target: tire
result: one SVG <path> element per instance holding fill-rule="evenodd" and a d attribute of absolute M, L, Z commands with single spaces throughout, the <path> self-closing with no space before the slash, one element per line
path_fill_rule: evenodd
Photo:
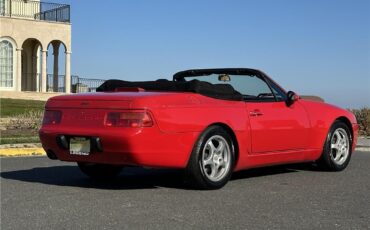
<path fill-rule="evenodd" d="M 320 158 L 317 162 L 317 164 L 321 169 L 329 171 L 341 171 L 345 169 L 349 163 L 352 153 L 352 138 L 351 133 L 348 126 L 342 122 L 337 120 L 332 125 L 328 134 L 324 145 L 323 152 Z"/>
<path fill-rule="evenodd" d="M 77 162 L 78 166 L 83 173 L 91 178 L 95 180 L 107 180 L 115 178 L 121 171 L 123 167 L 122 166 L 103 164 L 88 163 L 82 162 Z"/>
<path fill-rule="evenodd" d="M 235 152 L 233 143 L 231 137 L 224 129 L 219 126 L 210 126 L 199 137 L 192 151 L 186 170 L 186 176 L 187 182 L 191 187 L 199 189 L 218 189 L 224 186 L 229 180 L 233 172 L 235 160 Z"/>

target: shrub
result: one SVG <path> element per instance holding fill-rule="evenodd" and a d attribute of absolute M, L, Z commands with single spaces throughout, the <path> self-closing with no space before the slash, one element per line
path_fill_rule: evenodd
<path fill-rule="evenodd" d="M 43 115 L 43 111 L 35 110 L 31 110 L 21 114 L 15 116 L 11 119 L 7 125 L 7 129 L 28 129 L 39 130 L 41 126 Z"/>
<path fill-rule="evenodd" d="M 370 108 L 363 108 L 359 109 L 354 109 L 350 110 L 356 117 L 357 121 L 359 125 L 359 134 L 361 135 L 370 136 Z"/>

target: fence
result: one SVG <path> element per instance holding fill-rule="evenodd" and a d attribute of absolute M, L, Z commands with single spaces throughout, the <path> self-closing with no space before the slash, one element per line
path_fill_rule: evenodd
<path fill-rule="evenodd" d="M 36 1 L 14 0 L 0 0 L 0 15 L 3 16 L 11 17 L 28 18 L 38 20 L 50 21 L 65 22 L 70 22 L 70 5 L 65 4 L 42 2 Z"/>
<path fill-rule="evenodd" d="M 53 74 L 47 74 L 47 86 L 46 88 L 47 92 L 65 92 L 65 75 L 58 75 L 54 76 Z M 53 84 L 56 83 L 58 84 Z M 56 81 L 58 82 L 55 82 Z"/>
<path fill-rule="evenodd" d="M 99 86 L 105 82 L 105 80 L 99 79 L 83 78 L 76 76 L 72 76 L 72 84 L 71 91 L 74 93 L 92 92 L 96 92 L 96 88 L 100 87 Z"/>
<path fill-rule="evenodd" d="M 96 92 L 96 88 L 98 87 L 106 81 L 101 79 L 82 78 L 78 76 L 72 74 L 71 79 L 71 93 L 75 93 Z M 50 92 L 65 92 L 65 75 L 59 75 L 55 76 L 52 74 L 47 74 L 47 91 Z M 57 81 L 57 84 L 54 84 L 55 81 Z"/>

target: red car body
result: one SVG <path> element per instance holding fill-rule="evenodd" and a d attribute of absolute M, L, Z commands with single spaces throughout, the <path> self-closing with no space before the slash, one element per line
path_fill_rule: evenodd
<path fill-rule="evenodd" d="M 268 102 L 264 103 L 224 100 L 217 99 L 190 92 L 151 92 L 139 90 L 130 92 L 108 92 L 66 95 L 54 97 L 48 100 L 45 111 L 61 111 L 60 124 L 44 124 L 39 133 L 43 148 L 48 152 L 52 152 L 59 160 L 74 162 L 85 162 L 122 165 L 135 165 L 152 167 L 183 168 L 187 166 L 192 150 L 201 133 L 208 127 L 217 124 L 229 132 L 235 142 L 235 151 L 236 155 L 234 171 L 262 166 L 300 162 L 311 162 L 319 159 L 330 128 L 334 121 L 339 120 L 348 125 L 352 133 L 352 149 L 356 147 L 358 128 L 356 120 L 353 114 L 345 110 L 325 103 L 298 99 L 291 106 L 287 106 L 285 102 Z M 68 148 L 63 148 L 56 141 L 59 135 L 69 136 L 98 137 L 101 144 L 102 151 L 91 152 L 88 156 L 71 154 Z M 106 122 L 108 112 L 143 111 L 149 114 L 153 123 L 151 127 L 116 127 L 108 126 Z"/>

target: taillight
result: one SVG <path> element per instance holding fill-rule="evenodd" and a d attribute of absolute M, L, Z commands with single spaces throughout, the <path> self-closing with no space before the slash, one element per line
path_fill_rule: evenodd
<path fill-rule="evenodd" d="M 126 111 L 122 112 L 111 112 L 107 113 L 105 121 L 105 126 L 116 127 L 132 127 L 136 128 L 143 127 L 148 127 L 153 126 L 153 121 L 150 115 L 147 111 Z"/>
<path fill-rule="evenodd" d="M 55 124 L 59 124 L 61 121 L 62 116 L 62 112 L 61 111 L 51 110 L 46 110 L 44 114 L 43 120 L 42 124 L 44 125 Z"/>

